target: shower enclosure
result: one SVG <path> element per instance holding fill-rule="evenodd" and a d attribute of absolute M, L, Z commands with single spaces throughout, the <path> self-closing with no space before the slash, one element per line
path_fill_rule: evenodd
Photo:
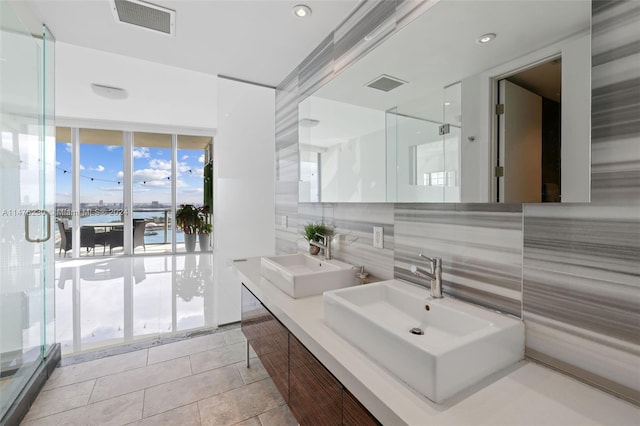
<path fill-rule="evenodd" d="M 59 358 L 59 346 L 55 344 L 53 265 L 54 246 L 53 231 L 55 213 L 53 209 L 55 165 L 54 80 L 54 39 L 44 26 L 40 34 L 32 34 L 21 21 L 9 2 L 1 1 L 0 6 L 1 29 L 0 34 L 0 235 L 0 424 L 14 424 L 24 415 L 34 395 L 39 389 Z"/>

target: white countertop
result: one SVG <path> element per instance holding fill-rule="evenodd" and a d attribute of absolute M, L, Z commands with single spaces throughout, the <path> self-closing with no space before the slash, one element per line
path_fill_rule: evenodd
<path fill-rule="evenodd" d="M 536 425 L 580 426 L 593 425 L 640 426 L 640 408 L 567 376 L 532 362 L 523 361 L 514 367 L 496 374 L 442 404 L 437 404 L 420 395 L 330 329 L 323 321 L 323 303 L 321 295 L 297 299 L 292 299 L 260 275 L 260 258 L 251 258 L 244 261 L 235 262 L 240 280 L 318 359 L 384 425 Z"/>

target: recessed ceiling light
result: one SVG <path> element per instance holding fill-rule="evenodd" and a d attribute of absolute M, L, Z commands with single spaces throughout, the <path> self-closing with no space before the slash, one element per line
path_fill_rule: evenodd
<path fill-rule="evenodd" d="M 311 15 L 313 13 L 312 12 L 311 8 L 305 5 L 297 5 L 293 7 L 292 12 L 296 17 L 303 18 Z"/>
<path fill-rule="evenodd" d="M 479 37 L 476 41 L 476 42 L 480 44 L 484 44 L 489 42 L 496 38 L 496 34 L 494 33 L 488 33 Z"/>

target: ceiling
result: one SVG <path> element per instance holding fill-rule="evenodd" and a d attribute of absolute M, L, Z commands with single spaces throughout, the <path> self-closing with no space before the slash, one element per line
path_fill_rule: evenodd
<path fill-rule="evenodd" d="M 210 74 L 226 76 L 276 87 L 333 29 L 343 21 L 358 4 L 359 0 L 314 0 L 303 2 L 314 11 L 310 17 L 301 19 L 294 16 L 291 9 L 300 1 L 280 0 L 235 0 L 231 1 L 209 0 L 151 0 L 154 4 L 175 10 L 175 36 L 170 36 L 115 21 L 109 0 L 23 0 L 37 17 L 48 26 L 58 41 Z"/>
<path fill-rule="evenodd" d="M 469 1 L 443 0 L 383 43 L 316 92 L 315 96 L 384 111 L 397 106 L 400 113 L 437 121 L 442 120 L 443 108 L 443 96 L 447 96 L 447 90 L 442 89 L 471 76 L 481 73 L 576 34 L 588 31 L 590 27 L 591 5 L 589 1 L 553 1 L 531 0 L 507 1 Z M 387 74 L 409 83 L 388 92 L 371 89 L 365 85 L 382 74 Z M 496 39 L 486 45 L 476 44 L 476 39 L 484 33 L 497 33 Z M 461 108 L 452 99 L 450 109 Z M 549 90 L 558 92 L 560 88 L 554 87 Z"/>

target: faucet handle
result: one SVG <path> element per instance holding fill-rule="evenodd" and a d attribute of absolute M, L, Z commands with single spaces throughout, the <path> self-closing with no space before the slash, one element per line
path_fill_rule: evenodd
<path fill-rule="evenodd" d="M 426 256 L 421 253 L 418 253 L 418 256 L 427 260 L 432 263 L 432 269 L 435 270 L 435 268 L 441 266 L 442 261 L 441 258 L 436 258 L 438 257 L 433 258 Z"/>

